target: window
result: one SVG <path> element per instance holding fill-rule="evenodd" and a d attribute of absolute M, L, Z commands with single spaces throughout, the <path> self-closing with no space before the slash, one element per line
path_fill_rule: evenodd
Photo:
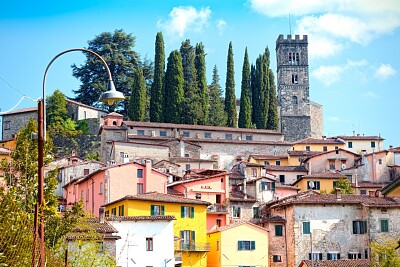
<path fill-rule="evenodd" d="M 292 102 L 291 100 L 292 104 L 298 104 L 298 101 L 297 96 L 292 96 Z"/>
<path fill-rule="evenodd" d="M 367 221 L 353 221 L 353 234 L 366 234 L 367 232 Z"/>
<path fill-rule="evenodd" d="M 350 140 L 348 143 L 348 148 L 353 148 L 353 144 Z"/>
<path fill-rule="evenodd" d="M 257 177 L 257 169 L 255 168 L 253 168 L 251 169 L 252 173 L 252 177 Z"/>
<path fill-rule="evenodd" d="M 194 218 L 194 207 L 192 206 L 181 206 L 181 218 Z"/>
<path fill-rule="evenodd" d="M 180 231 L 181 243 L 181 249 L 185 250 L 194 249 L 195 249 L 195 231 L 186 230 L 182 230 Z"/>
<path fill-rule="evenodd" d="M 221 227 L 222 220 L 220 219 L 216 219 L 216 223 L 217 227 Z"/>
<path fill-rule="evenodd" d="M 389 220 L 387 219 L 381 219 L 380 224 L 380 228 L 381 232 L 389 232 Z"/>
<path fill-rule="evenodd" d="M 259 208 L 257 207 L 253 207 L 253 218 L 259 218 Z"/>
<path fill-rule="evenodd" d="M 167 136 L 167 132 L 165 131 L 160 131 L 160 136 L 162 137 L 166 137 Z"/>
<path fill-rule="evenodd" d="M 216 250 L 219 250 L 219 241 L 216 241 Z"/>
<path fill-rule="evenodd" d="M 340 258 L 340 253 L 336 252 L 328 252 L 327 255 L 327 260 L 339 260 Z"/>
<path fill-rule="evenodd" d="M 106 212 L 105 210 L 105 217 L 109 217 L 110 213 L 111 212 L 107 210 Z"/>
<path fill-rule="evenodd" d="M 283 225 L 275 225 L 275 236 L 283 236 Z"/>
<path fill-rule="evenodd" d="M 189 153 L 185 153 L 184 156 L 186 158 L 190 158 L 190 154 Z"/>
<path fill-rule="evenodd" d="M 349 252 L 348 255 L 348 259 L 361 259 L 361 253 L 353 252 Z"/>
<path fill-rule="evenodd" d="M 310 146 L 306 146 L 306 151 L 310 151 Z"/>
<path fill-rule="evenodd" d="M 328 151 L 327 146 L 323 146 L 323 150 L 324 152 Z"/>
<path fill-rule="evenodd" d="M 150 215 L 154 216 L 157 215 L 164 215 L 165 211 L 164 205 L 151 205 L 151 211 Z"/>
<path fill-rule="evenodd" d="M 303 234 L 309 234 L 311 233 L 310 228 L 310 222 L 308 221 L 304 222 L 303 223 Z"/>
<path fill-rule="evenodd" d="M 248 140 L 253 140 L 253 136 L 249 135 L 246 135 L 245 139 Z"/>
<path fill-rule="evenodd" d="M 239 251 L 246 250 L 255 250 L 255 241 L 243 241 L 239 240 L 238 243 L 238 249 Z"/>
<path fill-rule="evenodd" d="M 365 190 L 360 190 L 360 194 L 362 195 L 366 195 L 367 193 L 368 192 L 364 189 Z"/>
<path fill-rule="evenodd" d="M 143 169 L 137 169 L 137 178 L 143 178 Z"/>
<path fill-rule="evenodd" d="M 281 165 L 281 161 L 280 160 L 276 160 L 275 164 L 276 166 L 280 166 Z"/>
<path fill-rule="evenodd" d="M 233 206 L 232 209 L 232 217 L 235 218 L 240 218 L 241 212 L 241 210 L 239 206 Z"/>
<path fill-rule="evenodd" d="M 261 181 L 260 186 L 260 192 L 265 191 L 275 191 L 275 182 L 269 182 Z"/>
<path fill-rule="evenodd" d="M 205 134 L 204 132 L 204 137 L 207 138 L 212 138 L 212 137 L 211 133 L 206 132 Z"/>
<path fill-rule="evenodd" d="M 331 160 L 327 161 L 329 162 L 329 169 L 331 170 L 335 170 L 335 160 Z"/>
<path fill-rule="evenodd" d="M 112 208 L 111 212 L 113 216 L 116 216 L 117 212 L 116 214 L 116 207 L 114 208 Z"/>
<path fill-rule="evenodd" d="M 4 130 L 10 130 L 10 121 L 5 121 L 3 122 L 4 126 Z"/>
<path fill-rule="evenodd" d="M 232 140 L 232 134 L 225 134 L 225 139 L 230 140 Z"/>
<path fill-rule="evenodd" d="M 144 136 L 144 130 L 137 130 L 137 135 L 140 136 Z"/>
<path fill-rule="evenodd" d="M 149 237 L 151 238 L 146 238 L 146 251 L 153 251 L 153 238 Z"/>
<path fill-rule="evenodd" d="M 296 74 L 292 74 L 292 84 L 298 84 L 298 75 Z"/>
<path fill-rule="evenodd" d="M 101 181 L 99 189 L 99 194 L 103 194 L 103 184 Z"/>
<path fill-rule="evenodd" d="M 124 216 L 124 205 L 122 205 L 118 207 L 118 216 Z"/>
<path fill-rule="evenodd" d="M 264 165 L 266 166 L 270 165 L 270 162 L 268 161 L 264 161 Z"/>
<path fill-rule="evenodd" d="M 89 169 L 84 169 L 84 176 L 88 175 L 89 173 Z"/>
<path fill-rule="evenodd" d="M 190 164 L 186 164 L 185 166 L 185 170 L 190 170 L 191 167 Z"/>
<path fill-rule="evenodd" d="M 381 165 L 382 165 L 382 159 L 378 159 L 378 164 Z"/>
<path fill-rule="evenodd" d="M 333 188 L 336 188 L 337 186 L 337 181 L 333 181 Z"/>
<path fill-rule="evenodd" d="M 375 141 L 371 141 L 371 148 L 375 148 Z"/>
<path fill-rule="evenodd" d="M 137 194 L 143 194 L 144 192 L 143 183 L 137 183 Z"/>
<path fill-rule="evenodd" d="M 307 189 L 320 190 L 320 181 L 309 181 L 307 184 Z"/>
<path fill-rule="evenodd" d="M 201 193 L 196 193 L 195 196 L 196 199 L 201 199 Z"/>
<path fill-rule="evenodd" d="M 279 182 L 283 184 L 285 183 L 285 175 L 279 175 Z"/>
<path fill-rule="evenodd" d="M 311 260 L 316 261 L 321 260 L 323 259 L 322 254 L 323 253 L 318 252 L 314 252 L 313 251 L 312 256 L 311 258 L 311 253 L 309 253 L 309 260 Z"/>
<path fill-rule="evenodd" d="M 282 259 L 280 255 L 273 255 L 273 262 L 282 262 Z"/>
<path fill-rule="evenodd" d="M 190 137 L 190 132 L 188 131 L 183 131 L 183 137 Z"/>

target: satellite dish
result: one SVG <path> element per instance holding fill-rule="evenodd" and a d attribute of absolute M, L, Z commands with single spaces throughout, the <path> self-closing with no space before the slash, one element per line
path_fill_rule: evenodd
<path fill-rule="evenodd" d="M 346 164 L 342 164 L 341 167 L 342 170 L 346 168 Z"/>
<path fill-rule="evenodd" d="M 309 181 L 308 184 L 308 185 L 310 189 L 314 189 L 314 185 L 315 186 L 313 181 Z"/>

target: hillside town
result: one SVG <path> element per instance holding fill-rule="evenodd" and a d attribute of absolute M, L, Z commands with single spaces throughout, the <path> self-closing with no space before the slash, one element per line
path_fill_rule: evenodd
<path fill-rule="evenodd" d="M 62 216 L 80 202 L 87 216 L 81 220 L 87 228 L 101 235 L 99 254 L 106 253 L 117 266 L 207 266 L 211 267 L 224 266 L 302 267 L 319 266 L 371 266 L 372 244 L 388 237 L 400 238 L 400 148 L 390 144 L 385 150 L 384 137 L 355 132 L 351 135 L 325 136 L 323 129 L 323 106 L 309 99 L 308 64 L 308 36 L 280 36 L 276 40 L 279 129 L 275 130 L 128 120 L 118 112 L 108 112 L 67 98 L 68 116 L 74 121 L 88 120 L 88 131 L 98 142 L 98 159 L 86 158 L 73 149 L 63 156 L 54 158 L 45 168 L 46 173 L 56 170 L 57 184 L 55 191 L 57 198 L 57 212 Z M 12 111 L 2 115 L 2 139 L 0 143 L 0 160 L 9 161 L 17 145 L 18 132 L 33 118 L 38 119 L 38 109 L 34 107 Z M 79 249 L 76 243 L 80 239 L 81 228 L 75 228 L 66 235 L 69 250 Z"/>

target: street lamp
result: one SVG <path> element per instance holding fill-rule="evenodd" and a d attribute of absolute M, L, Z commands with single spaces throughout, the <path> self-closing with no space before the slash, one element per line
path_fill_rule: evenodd
<path fill-rule="evenodd" d="M 49 63 L 46 68 L 43 79 L 42 94 L 42 98 L 38 102 L 38 202 L 35 210 L 34 227 L 35 232 L 34 239 L 32 266 L 35 266 L 36 242 L 36 237 L 39 236 L 39 267 L 45 267 L 44 248 L 44 176 L 44 145 L 46 133 L 46 125 L 45 92 L 46 76 L 49 68 L 54 61 L 60 56 L 66 53 L 77 51 L 86 52 L 95 56 L 103 63 L 108 75 L 108 91 L 103 93 L 99 101 L 109 103 L 107 104 L 112 104 L 116 101 L 123 100 L 124 98 L 123 94 L 117 91 L 116 91 L 109 67 L 103 58 L 95 52 L 84 48 L 72 48 L 64 51 L 56 55 Z"/>

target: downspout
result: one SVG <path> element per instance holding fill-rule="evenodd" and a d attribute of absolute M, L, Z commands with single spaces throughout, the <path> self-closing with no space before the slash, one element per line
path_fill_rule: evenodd
<path fill-rule="evenodd" d="M 288 250 L 287 235 L 287 221 L 288 223 L 286 211 L 286 206 L 284 207 L 285 211 L 285 221 L 286 219 L 285 228 L 285 242 L 286 246 L 285 244 L 286 258 L 286 267 L 290 266 L 288 264 Z"/>

